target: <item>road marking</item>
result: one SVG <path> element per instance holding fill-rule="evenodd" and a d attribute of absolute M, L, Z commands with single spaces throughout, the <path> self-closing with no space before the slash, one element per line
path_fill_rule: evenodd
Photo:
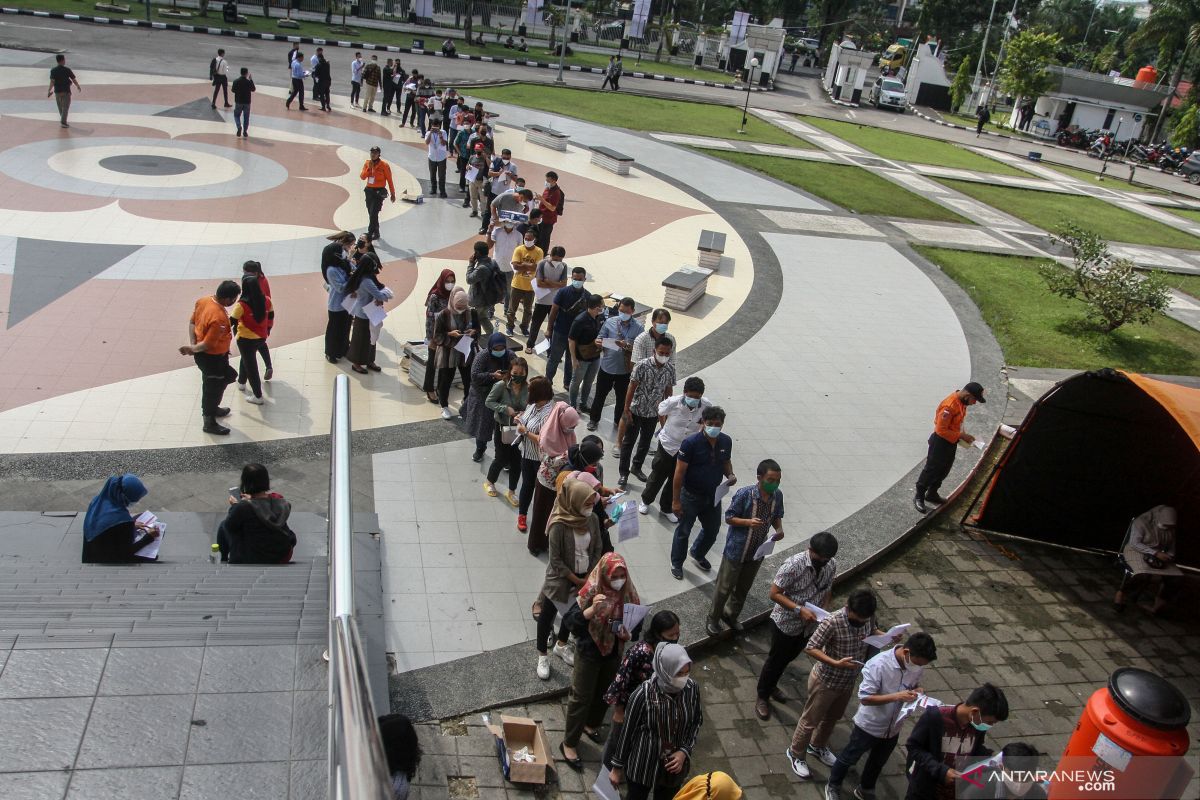
<path fill-rule="evenodd" d="M 54 27 L 40 26 L 34 26 L 10 23 L 6 22 L 0 22 L 0 25 L 9 27 L 33 29 L 61 32 L 73 33 L 73 29 L 66 29 Z"/>

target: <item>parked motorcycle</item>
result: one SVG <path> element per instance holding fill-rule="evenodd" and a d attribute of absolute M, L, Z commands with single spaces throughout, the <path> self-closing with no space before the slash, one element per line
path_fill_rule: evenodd
<path fill-rule="evenodd" d="M 1177 172 L 1188 157 L 1190 153 L 1189 148 L 1174 148 L 1162 155 L 1159 159 L 1157 163 L 1158 168 L 1163 172 L 1173 174 Z"/>
<path fill-rule="evenodd" d="M 1089 146 L 1090 142 L 1088 132 L 1082 129 L 1065 129 L 1059 132 L 1056 139 L 1058 145 L 1066 147 L 1084 148 Z"/>

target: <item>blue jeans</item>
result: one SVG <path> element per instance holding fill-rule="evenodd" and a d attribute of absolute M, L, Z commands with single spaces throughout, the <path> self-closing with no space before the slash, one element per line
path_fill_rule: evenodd
<path fill-rule="evenodd" d="M 564 386 L 569 389 L 573 375 L 573 366 L 568 351 L 568 336 L 555 330 L 552 335 L 550 348 L 547 354 L 547 367 L 545 376 L 553 385 L 553 380 L 557 372 L 560 360 L 564 360 Z"/>
<path fill-rule="evenodd" d="M 720 505 L 712 503 L 712 493 L 702 498 L 684 488 L 681 492 L 682 513 L 674 533 L 671 554 L 672 568 L 682 569 L 692 528 L 698 519 L 703 530 L 691 550 L 691 555 L 697 558 L 704 558 L 712 546 L 719 532 L 722 516 Z"/>
<path fill-rule="evenodd" d="M 418 106 L 417 111 L 418 125 L 419 133 L 423 138 L 426 134 L 426 122 L 428 111 L 422 106 Z"/>
<path fill-rule="evenodd" d="M 599 367 L 599 358 L 591 361 L 580 361 L 578 367 L 575 371 L 570 382 L 569 396 L 570 404 L 578 410 L 586 411 L 589 406 L 592 385 Z M 582 401 L 581 405 L 576 401 Z"/>
<path fill-rule="evenodd" d="M 234 114 L 235 124 L 239 130 L 244 132 L 248 131 L 248 125 L 250 114 L 250 104 L 235 103 L 234 108 Z"/>
<path fill-rule="evenodd" d="M 885 739 L 876 737 L 867 733 L 857 726 L 853 724 L 850 739 L 837 756 L 837 760 L 830 773 L 829 785 L 840 787 L 851 767 L 855 766 L 864 753 L 870 753 L 861 773 L 859 784 L 863 789 L 873 790 L 882 770 L 897 744 L 898 736 Z"/>

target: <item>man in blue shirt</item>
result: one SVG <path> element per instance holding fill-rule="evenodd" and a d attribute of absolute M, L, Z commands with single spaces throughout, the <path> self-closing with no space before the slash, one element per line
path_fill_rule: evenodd
<path fill-rule="evenodd" d="M 551 342 L 547 357 L 547 367 L 545 376 L 552 384 L 563 356 L 567 353 L 570 329 L 577 316 L 586 310 L 590 293 L 585 289 L 586 269 L 582 267 L 572 268 L 570 283 L 555 294 L 547 322 L 546 336 Z M 573 373 L 573 366 L 569 357 L 564 362 L 564 390 L 569 391 Z"/>
<path fill-rule="evenodd" d="M 613 409 L 614 427 L 619 426 L 623 401 L 627 393 L 631 366 L 630 361 L 633 342 L 644 330 L 643 326 L 633 318 L 635 303 L 631 297 L 623 297 L 618 304 L 618 316 L 608 318 L 602 325 L 599 338 L 616 340 L 617 349 L 603 348 L 600 358 L 598 378 L 587 429 L 594 432 L 597 428 L 604 404 L 610 391 L 614 391 L 617 399 Z"/>
<path fill-rule="evenodd" d="M 285 102 L 285 107 L 290 110 L 290 105 L 293 100 L 299 98 L 299 111 L 305 111 L 304 98 L 305 92 L 304 79 L 309 73 L 304 67 L 303 54 L 296 50 L 294 59 L 290 65 L 290 72 L 292 89 Z"/>
<path fill-rule="evenodd" d="M 671 554 L 672 576 L 679 581 L 684 577 L 682 569 L 692 527 L 698 519 L 703 530 L 691 550 L 692 558 L 703 572 L 711 572 L 711 565 L 705 557 L 715 540 L 721 523 L 721 508 L 715 497 L 716 488 L 724 481 L 731 486 L 736 483 L 731 461 L 732 439 L 722 431 L 726 415 L 720 406 L 711 406 L 702 415 L 702 431 L 686 438 L 679 448 L 673 484 L 673 512 L 681 519 L 675 530 Z"/>

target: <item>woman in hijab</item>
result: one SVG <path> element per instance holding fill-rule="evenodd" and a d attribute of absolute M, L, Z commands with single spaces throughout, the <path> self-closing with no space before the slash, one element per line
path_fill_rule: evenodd
<path fill-rule="evenodd" d="M 663 642 L 656 646 L 652 662 L 654 676 L 633 691 L 627 704 L 622 731 L 613 754 L 609 779 L 615 787 L 626 779 L 629 785 L 625 800 L 672 800 L 686 778 L 691 754 L 703 721 L 698 685 L 689 677 L 691 660 L 682 645 Z"/>
<path fill-rule="evenodd" d="M 502 469 L 508 468 L 508 489 L 505 495 L 506 500 L 515 508 L 519 506 L 519 501 L 515 493 L 521 474 L 521 444 L 519 439 L 507 444 L 502 440 L 502 427 L 512 427 L 526 407 L 529 399 L 528 364 L 523 357 L 513 357 L 510 363 L 510 369 L 506 380 L 498 381 L 492 386 L 485 402 L 486 407 L 494 414 L 493 439 L 495 457 L 489 466 L 483 488 L 490 497 L 498 496 L 495 485 Z"/>
<path fill-rule="evenodd" d="M 470 394 L 469 362 L 455 347 L 461 338 L 477 336 L 479 325 L 474 313 L 470 310 L 466 292 L 457 286 L 450 293 L 448 306 L 439 313 L 435 320 L 432 340 L 438 349 L 430 361 L 437 370 L 437 393 L 443 419 L 450 420 L 453 416 L 448 408 L 449 394 L 455 372 L 459 373 L 463 386 L 463 407 Z"/>
<path fill-rule="evenodd" d="M 467 431 L 474 436 L 476 446 L 471 460 L 478 464 L 482 459 L 488 442 L 492 437 L 495 427 L 495 413 L 487 407 L 486 402 L 493 385 L 507 380 L 514 354 L 507 347 L 507 341 L 502 334 L 494 333 L 488 338 L 486 350 L 480 351 L 472 361 L 470 370 L 471 392 L 464 406 L 464 415 Z"/>
<path fill-rule="evenodd" d="M 604 701 L 613 708 L 612 726 L 602 760 L 605 766 L 611 768 L 611 757 L 619 738 L 629 697 L 636 688 L 653 676 L 653 655 L 658 644 L 663 642 L 677 643 L 680 636 L 680 620 L 674 612 L 666 610 L 656 613 L 650 620 L 649 629 L 644 633 L 643 638 L 628 649 L 615 677 L 604 694 Z"/>
<path fill-rule="evenodd" d="M 637 630 L 629 631 L 622 624 L 625 604 L 640 604 L 640 598 L 630 578 L 624 559 L 616 553 L 602 555 L 577 595 L 577 603 L 567 611 L 567 627 L 576 636 L 576 643 L 572 685 L 566 718 L 564 739 L 559 748 L 561 755 L 572 769 L 581 771 L 582 763 L 576 750 L 581 736 L 585 734 L 597 744 L 602 742 L 599 730 L 607 710 L 603 695 L 615 676 L 621 660 L 623 643 L 637 635 Z"/>
<path fill-rule="evenodd" d="M 425 301 L 425 336 L 428 352 L 423 388 L 430 403 L 438 403 L 438 398 L 435 389 L 436 370 L 433 366 L 435 357 L 436 345 L 433 340 L 435 320 L 448 305 L 450 293 L 455 289 L 455 273 L 449 269 L 443 269 L 437 280 L 427 294 Z"/>
<path fill-rule="evenodd" d="M 576 445 L 575 430 L 581 420 L 578 412 L 564 401 L 555 401 L 539 436 L 539 464 L 536 483 L 533 489 L 532 515 L 528 526 L 527 547 L 532 554 L 536 555 L 546 550 L 548 546 L 545 529 L 554 500 L 556 487 L 555 482 L 558 472 L 548 462 L 567 455 L 570 448 Z"/>
<path fill-rule="evenodd" d="M 560 605 L 565 608 L 577 591 L 583 587 L 589 574 L 601 557 L 599 526 L 592 509 L 601 498 L 594 488 L 595 482 L 566 478 L 559 488 L 548 527 L 549 558 L 541 594 L 550 601 L 544 602 L 538 621 L 535 645 L 539 655 L 536 672 L 538 679 L 547 680 L 550 676 L 548 643 Z M 574 655 L 568 644 L 569 634 L 565 622 L 560 626 L 553 652 L 569 665 L 574 663 Z"/>
<path fill-rule="evenodd" d="M 140 479 L 131 472 L 108 478 L 100 492 L 89 504 L 84 521 L 82 555 L 82 563 L 133 563 L 157 560 L 136 556 L 137 552 L 159 536 L 158 528 L 137 523 L 127 508 L 145 497 L 148 491 Z"/>
<path fill-rule="evenodd" d="M 268 338 L 274 322 L 274 310 L 270 297 L 263 294 L 258 277 L 251 274 L 244 274 L 242 282 L 242 291 L 239 299 L 230 310 L 230 317 L 234 322 L 236 341 L 240 357 L 237 381 L 240 390 L 251 392 L 246 401 L 256 405 L 264 404 L 258 360 L 260 354 L 265 356 Z"/>
<path fill-rule="evenodd" d="M 357 266 L 346 286 L 347 294 L 357 297 L 351 312 L 352 320 L 351 342 L 347 354 L 352 370 L 365 375 L 368 370 L 378 372 L 382 369 L 376 362 L 376 339 L 364 309 L 370 302 L 382 307 L 392 297 L 392 293 L 383 283 L 379 277 L 382 267 L 369 240 L 360 239 L 356 247 Z"/>
<path fill-rule="evenodd" d="M 742 790 L 727 773 L 715 771 L 698 775 L 692 779 L 675 795 L 674 800 L 740 800 L 743 796 Z"/>
<path fill-rule="evenodd" d="M 350 314 L 342 305 L 346 296 L 346 285 L 351 275 L 350 253 L 355 249 L 355 237 L 351 232 L 343 231 L 328 238 L 332 241 L 322 250 L 321 270 L 329 295 L 327 304 L 328 320 L 325 338 L 325 358 L 330 363 L 337 363 L 348 351 L 352 321 Z"/>

